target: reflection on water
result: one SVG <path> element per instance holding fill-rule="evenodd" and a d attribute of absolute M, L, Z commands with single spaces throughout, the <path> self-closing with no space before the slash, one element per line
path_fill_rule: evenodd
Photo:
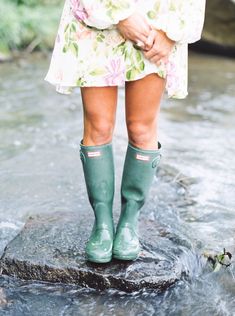
<path fill-rule="evenodd" d="M 204 268 L 200 254 L 204 251 L 221 252 L 224 247 L 234 254 L 235 244 L 235 196 L 234 192 L 235 176 L 235 148 L 234 144 L 235 134 L 235 61 L 208 56 L 191 55 L 190 68 L 190 96 L 184 101 L 164 101 L 160 122 L 160 139 L 163 145 L 163 157 L 158 179 L 154 184 L 159 186 L 158 195 L 152 194 L 143 212 L 148 219 L 159 223 L 172 238 L 189 249 L 182 258 L 182 263 L 189 272 L 189 276 L 164 293 L 160 294 L 153 291 L 145 291 L 129 294 L 111 290 L 103 292 L 72 286 L 25 282 L 5 277 L 0 278 L 0 307 L 1 315 L 233 315 L 235 308 L 235 268 L 222 269 L 217 273 L 212 273 L 209 268 Z M 82 133 L 82 116 L 79 92 L 69 97 L 55 94 L 53 88 L 43 81 L 48 65 L 48 61 L 34 55 L 28 62 L 20 61 L 13 64 L 4 64 L 0 66 L 1 81 L 0 86 L 0 177 L 0 251 L 20 230 L 28 216 L 33 214 L 54 211 L 80 211 L 88 208 L 78 152 L 78 146 Z M 124 92 L 120 91 L 118 114 L 114 140 L 116 156 L 117 174 L 117 186 L 120 186 L 120 177 L 126 143 L 126 133 L 123 123 L 123 102 Z M 115 215 L 118 215 L 119 199 L 118 193 L 115 202 Z"/>

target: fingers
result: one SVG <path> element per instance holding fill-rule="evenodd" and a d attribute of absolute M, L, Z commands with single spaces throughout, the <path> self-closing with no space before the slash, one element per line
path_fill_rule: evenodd
<path fill-rule="evenodd" d="M 136 40 L 141 40 L 139 41 L 145 42 L 147 39 L 151 30 L 151 28 L 147 20 L 144 16 L 137 12 L 132 17 L 132 23 L 133 31 L 135 31 L 137 36 Z"/>
<path fill-rule="evenodd" d="M 146 38 L 146 39 L 148 38 L 150 33 L 152 30 L 152 29 L 147 20 L 144 16 L 140 15 L 140 19 L 142 23 L 140 23 L 140 26 L 139 24 L 141 31 L 142 29 L 142 33 Z"/>
<path fill-rule="evenodd" d="M 142 34 L 138 34 L 136 37 L 135 42 L 138 43 L 142 43 L 142 45 L 137 45 L 140 46 L 142 48 L 146 47 L 145 46 L 145 43 L 147 39 L 147 37 L 146 36 Z"/>
<path fill-rule="evenodd" d="M 164 57 L 164 55 L 162 51 L 160 50 L 159 49 L 157 44 L 155 42 L 153 46 L 149 51 L 144 52 L 144 54 L 147 59 L 151 59 L 156 56 L 160 56 L 158 57 L 160 58 Z"/>
<path fill-rule="evenodd" d="M 148 37 L 145 42 L 145 50 L 150 50 L 153 46 L 155 39 L 156 35 L 156 31 L 155 30 L 151 30 L 149 33 Z"/>
<path fill-rule="evenodd" d="M 156 44 L 154 44 L 153 48 L 148 51 L 144 52 L 144 56 L 153 63 L 157 64 L 159 66 L 163 64 L 164 63 L 165 65 L 168 61 L 168 56 L 169 56 L 167 52 L 164 52 L 160 50 L 156 47 Z"/>
<path fill-rule="evenodd" d="M 151 28 L 147 21 L 147 19 L 139 13 L 137 12 L 136 12 L 129 17 L 128 18 L 121 21 L 117 24 L 117 28 L 124 38 L 126 38 L 136 43 L 136 42 L 141 41 L 139 42 L 145 43 L 151 30 Z"/>
<path fill-rule="evenodd" d="M 136 34 L 136 42 L 142 42 L 143 46 L 142 48 L 145 49 L 146 45 L 146 41 L 150 42 L 149 49 L 151 48 L 153 44 L 152 35 L 151 36 L 150 40 L 149 38 L 150 30 L 148 29 L 145 33 L 142 28 L 141 31 L 141 32 Z"/>
<path fill-rule="evenodd" d="M 151 30 L 151 37 L 153 34 L 155 35 L 153 44 L 151 48 L 147 51 L 144 52 L 144 56 L 153 63 L 157 64 L 159 66 L 168 62 L 168 58 L 172 50 L 174 43 L 175 42 L 170 41 L 167 37 L 163 32 L 157 31 L 155 29 L 155 33 L 154 34 Z M 148 45 L 150 43 L 150 39 L 148 37 L 147 41 Z"/>

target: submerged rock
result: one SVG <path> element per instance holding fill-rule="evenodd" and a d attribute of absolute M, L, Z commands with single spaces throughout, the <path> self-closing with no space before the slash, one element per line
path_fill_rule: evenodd
<path fill-rule="evenodd" d="M 53 213 L 55 214 L 36 216 L 29 219 L 23 229 L 9 245 L 7 246 L 1 259 L 0 266 L 3 274 L 14 276 L 27 280 L 33 280 L 54 282 L 71 283 L 98 289 L 103 289 L 112 288 L 129 292 L 135 291 L 144 288 L 153 288 L 161 291 L 169 287 L 181 278 L 183 272 L 180 257 L 183 251 L 181 247 L 177 245 L 173 238 L 153 221 L 141 218 L 140 232 L 142 237 L 143 250 L 138 260 L 131 262 L 126 262 L 115 260 L 107 264 L 97 264 L 86 262 L 84 254 L 84 246 L 90 231 L 90 224 L 87 230 L 87 222 L 91 223 L 93 219 L 86 215 L 82 217 L 80 215 L 72 213 Z"/>

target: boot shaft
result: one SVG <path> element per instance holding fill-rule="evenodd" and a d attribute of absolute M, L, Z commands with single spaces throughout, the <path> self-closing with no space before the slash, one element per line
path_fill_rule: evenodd
<path fill-rule="evenodd" d="M 112 145 L 111 143 L 99 146 L 84 146 L 81 141 L 80 148 L 80 156 L 82 161 L 84 174 L 89 200 L 94 212 L 95 218 L 93 228 L 85 249 L 86 256 L 89 261 L 102 263 L 111 261 L 112 253 L 114 230 L 113 215 L 112 211 L 114 192 L 114 167 Z"/>
<path fill-rule="evenodd" d="M 114 195 L 114 165 L 112 143 L 98 146 L 84 146 L 81 141 L 80 148 L 80 155 L 83 166 L 84 174 L 89 200 L 94 208 L 96 204 L 105 203 L 112 204 Z"/>
<path fill-rule="evenodd" d="M 128 144 L 123 173 L 122 179 L 121 190 L 122 204 L 124 208 L 126 208 L 126 204 L 131 201 L 135 201 L 137 207 L 141 208 L 145 202 L 147 196 L 153 180 L 156 170 L 161 158 L 161 150 L 160 152 L 161 145 L 159 144 L 159 150 L 146 150 L 140 149 Z"/>
<path fill-rule="evenodd" d="M 138 257 L 140 250 L 140 245 L 138 235 L 138 218 L 139 212 L 146 199 L 155 174 L 157 166 L 160 161 L 160 150 L 143 150 L 135 147 L 129 144 L 127 150 L 124 166 L 121 189 L 122 201 L 122 209 L 118 224 L 113 247 L 113 255 L 116 259 L 125 260 L 134 260 Z"/>

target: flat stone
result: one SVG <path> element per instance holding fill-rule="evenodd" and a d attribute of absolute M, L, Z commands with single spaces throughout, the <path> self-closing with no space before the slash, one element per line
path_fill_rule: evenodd
<path fill-rule="evenodd" d="M 180 261 L 180 257 L 183 251 L 182 247 L 178 247 L 176 243 L 172 237 L 154 221 L 142 217 L 140 228 L 141 240 L 143 249 L 139 258 L 135 261 L 126 261 L 112 260 L 112 262 L 105 264 L 98 264 L 90 263 L 85 260 L 84 247 L 89 235 L 93 218 L 87 214 L 61 213 L 57 213 L 37 216 L 29 218 L 25 226 L 19 234 L 8 244 L 0 261 L 0 266 L 2 273 L 10 276 L 14 276 L 26 280 L 32 280 L 76 284 L 85 287 L 89 287 L 99 289 L 106 289 L 111 288 L 129 292 L 135 291 L 144 288 L 150 288 L 162 291 L 172 285 L 181 278 L 183 273 Z"/>

